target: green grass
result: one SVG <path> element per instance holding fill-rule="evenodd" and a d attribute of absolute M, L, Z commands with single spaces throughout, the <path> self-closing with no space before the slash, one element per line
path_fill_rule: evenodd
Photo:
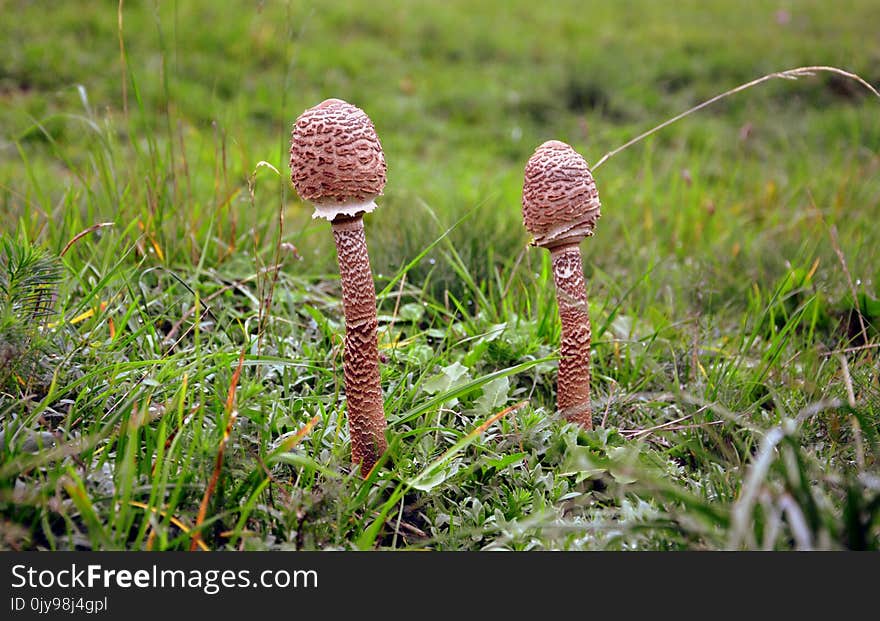
<path fill-rule="evenodd" d="M 0 546 L 15 549 L 186 549 L 229 422 L 232 430 L 199 536 L 208 549 L 415 548 L 446 549 L 880 548 L 880 380 L 877 369 L 880 322 L 880 102 L 852 82 L 825 73 L 795 81 L 775 80 L 701 111 L 612 158 L 595 172 L 604 210 L 595 235 L 583 245 L 593 325 L 595 432 L 585 433 L 554 418 L 558 322 L 547 253 L 528 247 L 519 209 L 524 162 L 544 139 L 565 139 L 592 163 L 633 136 L 718 93 L 769 72 L 810 64 L 837 65 L 880 85 L 876 2 L 855 0 L 841 7 L 819 2 L 755 2 L 745 12 L 734 2 L 614 3 L 442 2 L 415 8 L 394 1 L 244 3 L 123 3 L 121 32 L 113 4 L 65 3 L 49 13 L 33 3 L 1 1 L 0 72 L 0 230 L 9 248 L 43 247 L 63 270 L 52 315 L 0 298 L 0 456 Z M 302 110 L 329 96 L 345 98 L 372 116 L 384 147 L 390 173 L 380 210 L 367 217 L 367 236 L 378 289 L 383 381 L 391 447 L 386 460 L 366 482 L 351 474 L 341 367 L 342 317 L 331 235 L 289 187 L 286 150 L 291 123 Z"/>

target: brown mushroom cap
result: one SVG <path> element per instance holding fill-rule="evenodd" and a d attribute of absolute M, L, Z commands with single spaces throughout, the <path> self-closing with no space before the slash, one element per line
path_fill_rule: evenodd
<path fill-rule="evenodd" d="M 331 220 L 339 215 L 351 216 L 372 211 L 376 206 L 373 200 L 381 194 L 386 182 L 386 165 L 382 148 L 372 121 L 361 109 L 339 99 L 328 99 L 302 113 L 297 119 L 292 130 L 290 154 L 291 179 L 300 197 L 313 203 L 316 209 L 314 216 Z"/>
<path fill-rule="evenodd" d="M 588 165 L 584 158 L 569 145 L 561 141 L 551 140 L 540 145 L 528 161 L 525 170 L 522 203 L 523 221 L 526 229 L 534 236 L 534 245 L 552 247 L 567 243 L 575 243 L 592 234 L 600 213 L 600 203 L 597 189 Z"/>

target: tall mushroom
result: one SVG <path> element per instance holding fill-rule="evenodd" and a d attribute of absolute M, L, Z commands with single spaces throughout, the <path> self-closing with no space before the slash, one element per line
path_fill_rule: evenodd
<path fill-rule="evenodd" d="M 386 425 L 378 359 L 376 295 L 367 249 L 362 215 L 376 209 L 375 198 L 381 194 L 386 182 L 386 165 L 382 148 L 371 119 L 360 109 L 340 99 L 328 99 L 302 113 L 295 122 L 292 132 L 290 155 L 291 178 L 300 197 L 314 204 L 313 218 L 323 218 L 331 222 L 341 279 L 345 329 L 343 363 L 353 464 L 366 476 L 387 448 L 385 433 Z"/>
<path fill-rule="evenodd" d="M 569 144 L 552 140 L 539 145 L 525 167 L 522 203 L 524 225 L 534 238 L 532 243 L 550 250 L 562 330 L 560 359 L 557 383 L 557 409 L 563 417 L 588 429 L 592 428 L 590 393 L 590 363 L 591 329 L 579 242 L 592 234 L 601 211 L 598 192 L 586 161 Z"/>

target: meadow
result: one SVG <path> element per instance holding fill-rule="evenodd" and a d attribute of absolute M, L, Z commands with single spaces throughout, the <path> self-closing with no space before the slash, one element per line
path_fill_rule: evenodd
<path fill-rule="evenodd" d="M 305 549 L 559 550 L 879 549 L 880 529 L 880 100 L 855 81 L 834 73 L 772 80 L 703 109 L 606 160 L 593 170 L 603 205 L 595 235 L 581 244 L 593 329 L 593 431 L 584 432 L 555 415 L 555 375 L 560 332 L 548 252 L 531 246 L 521 218 L 523 167 L 544 140 L 565 140 L 592 164 L 638 134 L 723 91 L 768 73 L 808 65 L 840 66 L 880 88 L 880 9 L 875 0 L 817 1 L 603 2 L 448 1 L 70 2 L 55 4 L 0 0 L 0 549 L 246 550 Z M 341 363 L 343 322 L 332 235 L 291 188 L 288 158 L 291 124 L 302 111 L 328 97 L 344 98 L 370 114 L 384 147 L 389 182 L 365 230 L 379 298 L 379 344 L 390 449 L 366 480 L 351 470 Z"/>

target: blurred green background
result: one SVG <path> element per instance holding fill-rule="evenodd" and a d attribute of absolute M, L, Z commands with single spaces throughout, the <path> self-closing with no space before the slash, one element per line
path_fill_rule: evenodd
<path fill-rule="evenodd" d="M 528 240 L 518 220 L 522 167 L 537 144 L 552 138 L 568 141 L 591 162 L 632 136 L 717 93 L 769 72 L 809 64 L 837 65 L 880 84 L 880 6 L 873 0 L 842 2 L 719 1 L 659 2 L 400 2 L 385 0 L 342 2 L 3 2 L 0 30 L 0 203 L 8 227 L 23 218 L 36 231 L 62 207 L 101 212 L 125 194 L 120 210 L 152 202 L 151 210 L 162 209 L 172 248 L 184 234 L 170 222 L 217 211 L 256 228 L 276 221 L 274 192 L 258 193 L 256 214 L 242 190 L 258 161 L 267 160 L 287 177 L 286 151 L 290 125 L 301 111 L 327 97 L 341 97 L 363 108 L 374 120 L 386 152 L 389 174 L 383 208 L 369 221 L 372 257 L 379 272 L 399 267 L 465 213 L 473 213 L 452 235 L 458 251 L 478 274 L 490 275 L 493 263 L 515 256 Z M 656 258 L 688 255 L 694 261 L 723 264 L 717 272 L 736 278 L 756 265 L 776 266 L 812 239 L 810 202 L 841 223 L 851 259 L 869 268 L 879 239 L 851 210 L 856 206 L 876 215 L 880 185 L 876 180 L 880 114 L 863 89 L 837 75 L 790 82 L 778 80 L 722 102 L 610 160 L 596 175 L 604 205 L 600 228 L 586 251 L 597 264 L 614 271 L 613 259 L 623 252 L 627 271 L 641 272 Z M 326 227 L 313 223 L 288 184 L 284 187 L 285 237 L 311 260 L 294 268 L 311 272 L 333 265 Z M 106 126 L 121 140 L 114 156 L 119 194 L 110 204 L 89 201 L 89 145 Z M 151 139 L 166 159 L 164 178 L 128 183 L 128 175 L 156 176 L 136 154 Z M 61 200 L 70 186 L 81 186 L 78 200 Z M 455 281 L 451 274 L 437 273 L 438 282 Z M 113 213 L 93 213 L 95 219 L 114 219 Z"/>

